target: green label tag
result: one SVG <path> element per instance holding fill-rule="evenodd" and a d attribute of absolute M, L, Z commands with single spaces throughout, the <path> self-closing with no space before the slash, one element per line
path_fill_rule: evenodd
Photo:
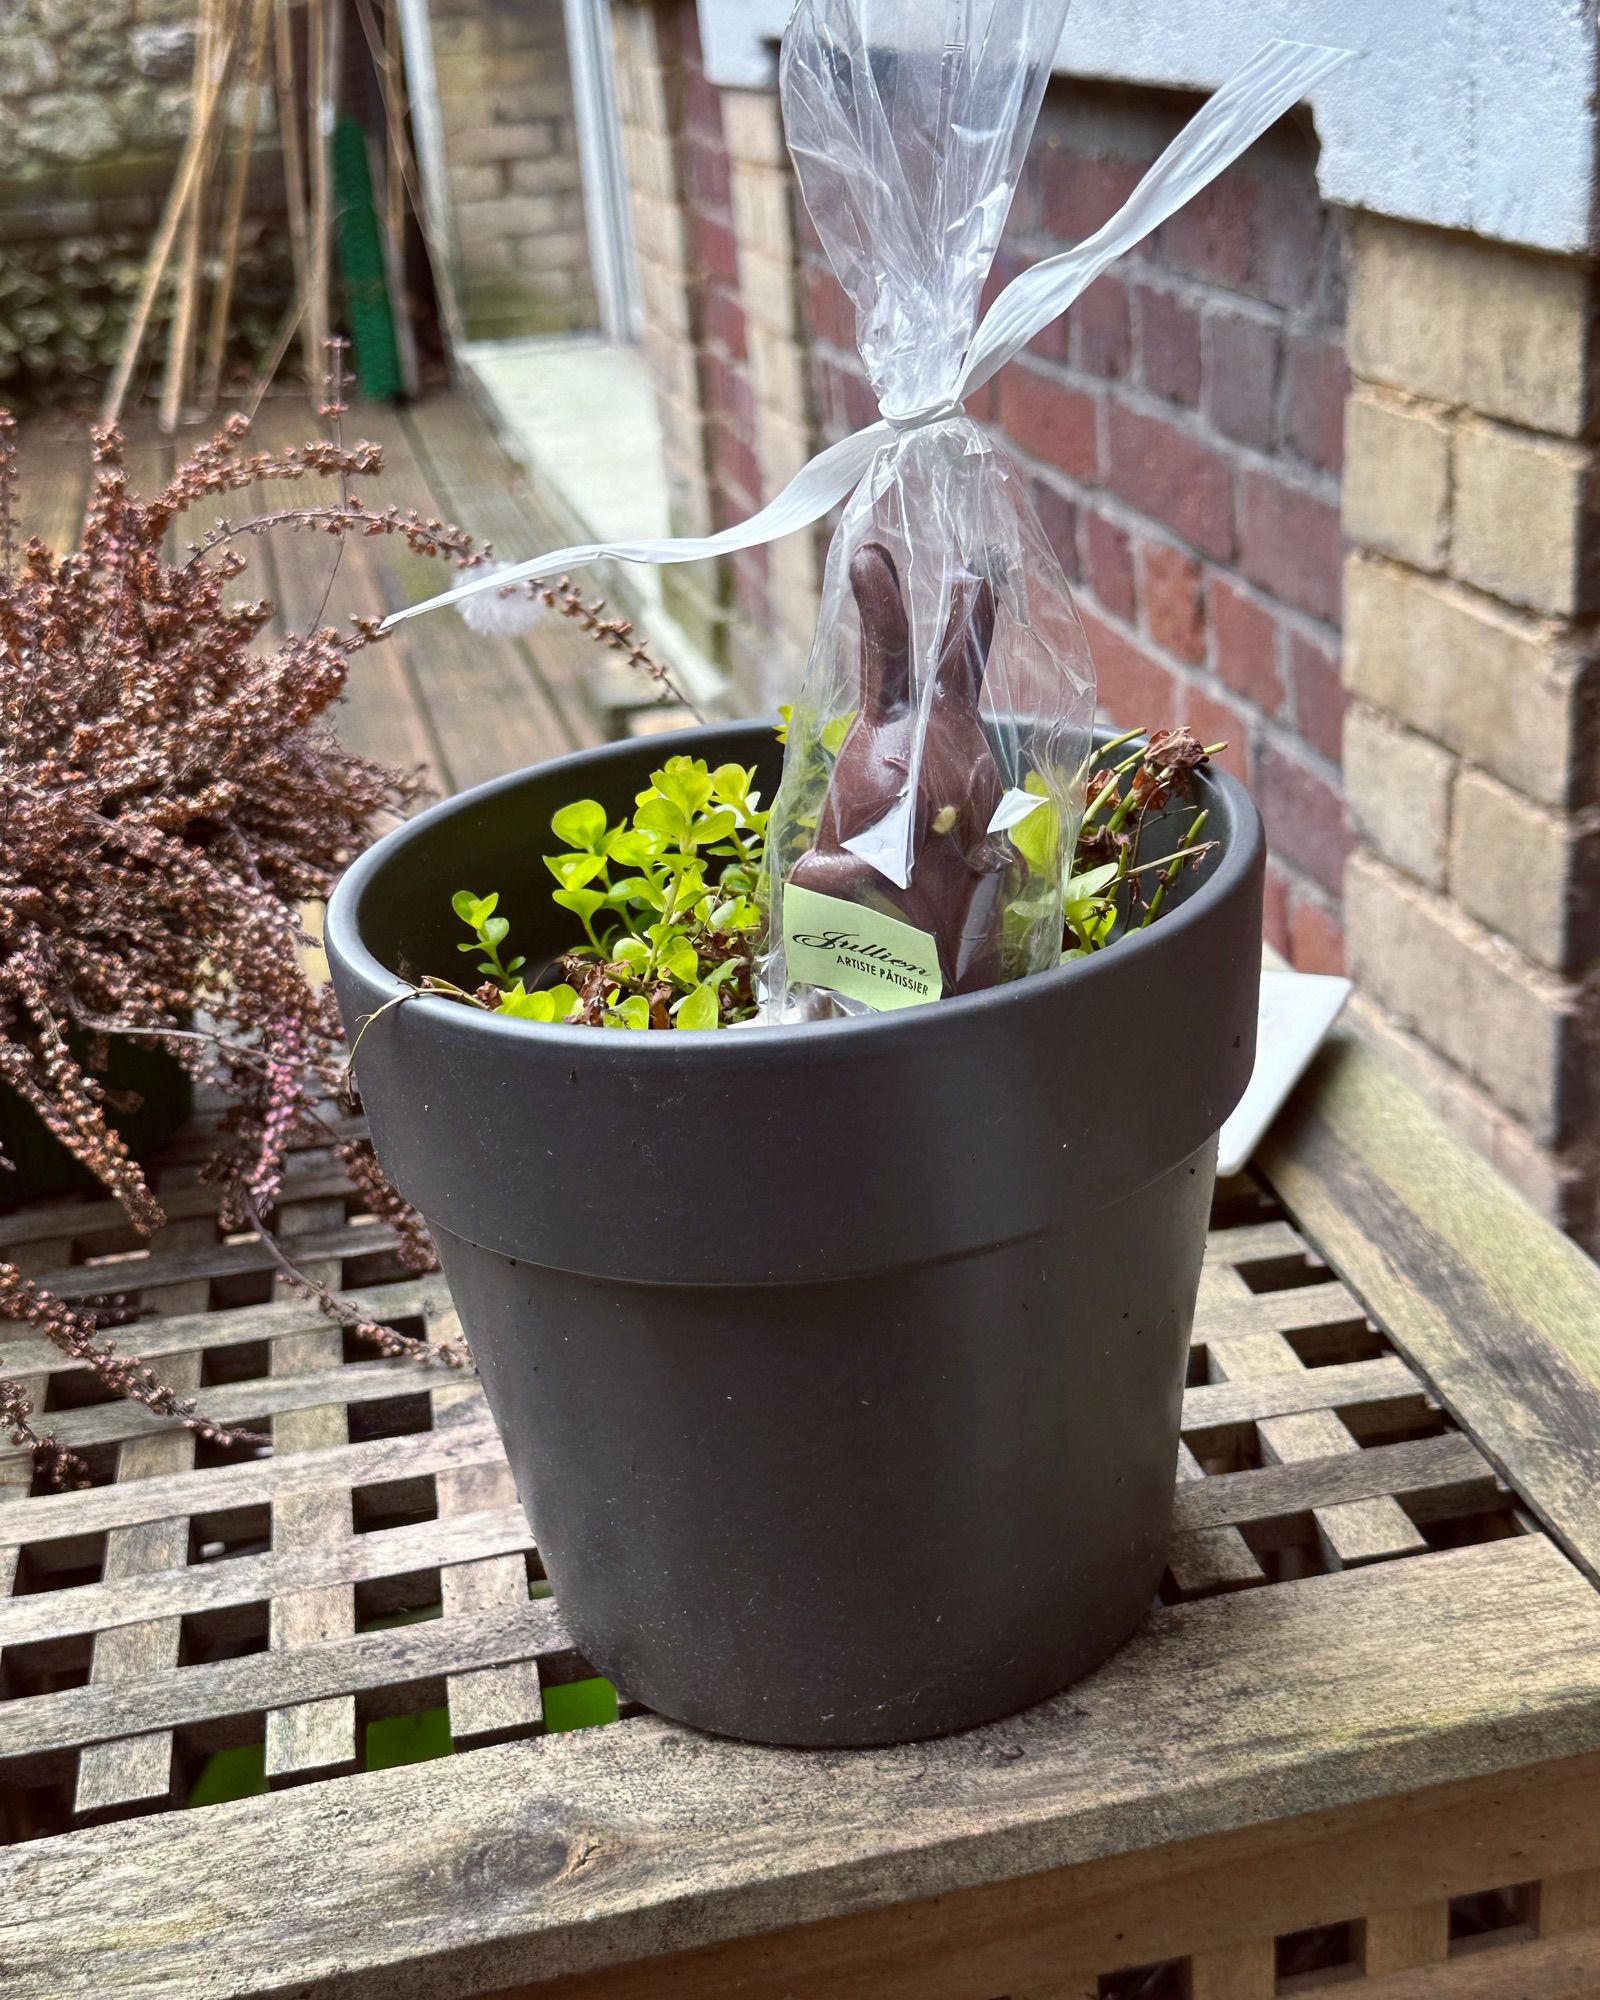
<path fill-rule="evenodd" d="M 787 967 L 791 980 L 833 989 L 880 1012 L 923 1004 L 941 998 L 942 981 L 935 938 L 896 917 L 790 884 L 783 889 L 783 916 Z"/>

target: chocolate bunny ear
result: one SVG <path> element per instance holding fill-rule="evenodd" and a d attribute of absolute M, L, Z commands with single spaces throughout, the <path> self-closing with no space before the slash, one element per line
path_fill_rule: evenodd
<path fill-rule="evenodd" d="M 961 572 L 952 583 L 949 610 L 936 674 L 940 690 L 947 695 L 957 695 L 975 711 L 993 639 L 996 619 L 994 590 L 989 578 L 975 579 L 970 572 Z"/>
<path fill-rule="evenodd" d="M 860 655 L 861 711 L 871 721 L 880 721 L 905 710 L 910 700 L 910 639 L 908 618 L 894 561 L 883 543 L 869 540 L 856 553 L 850 563 L 850 580 L 860 619 Z"/>

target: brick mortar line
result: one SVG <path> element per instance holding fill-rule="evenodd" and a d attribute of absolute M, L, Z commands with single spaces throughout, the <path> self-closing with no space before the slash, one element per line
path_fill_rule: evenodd
<path fill-rule="evenodd" d="M 1264 473 L 1292 491 L 1339 509 L 1344 485 L 1341 472 L 1317 467 L 1294 455 L 1265 452 L 1209 427 L 1197 407 L 1171 402 L 1128 378 L 1092 375 L 1026 348 L 1006 366 L 1024 365 L 1029 374 L 1091 398 L 1097 406 L 1097 444 L 1100 414 L 1119 404 L 1134 414 L 1164 422 L 1195 443 L 1232 462 L 1234 469 Z M 842 369 L 862 383 L 868 381 L 858 353 L 817 337 L 807 341 L 813 356 Z M 1001 420 L 988 420 L 1008 438 Z M 1003 370 L 986 387 L 997 389 Z"/>
<path fill-rule="evenodd" d="M 1507 976 L 1515 978 L 1532 994 L 1554 1012 L 1571 1018 L 1576 1025 L 1590 1003 L 1600 998 L 1600 964 L 1577 976 L 1559 973 L 1531 958 L 1516 942 L 1481 922 L 1453 898 L 1426 884 L 1364 841 L 1361 852 L 1365 862 L 1426 898 L 1438 919 L 1457 934 L 1458 941 L 1472 948 L 1486 946 L 1515 960 L 1515 966 L 1506 968 Z"/>
<path fill-rule="evenodd" d="M 1522 638 L 1543 647 L 1552 666 L 1587 664 L 1600 666 L 1600 662 L 1590 657 L 1592 647 L 1584 642 L 1600 638 L 1600 608 L 1577 615 L 1540 611 L 1505 599 L 1451 572 L 1430 570 L 1365 543 L 1347 542 L 1346 562 L 1353 559 L 1394 573 L 1448 586 L 1478 607 L 1490 609 L 1516 626 Z"/>
<path fill-rule="evenodd" d="M 1088 584 L 1071 585 L 1074 599 L 1086 602 L 1096 617 L 1120 638 L 1137 647 L 1187 685 L 1198 685 L 1203 690 L 1215 690 L 1248 713 L 1248 718 L 1259 723 L 1266 736 L 1294 747 L 1318 776 L 1342 792 L 1340 767 L 1289 726 L 1263 709 L 1250 696 L 1234 689 L 1206 664 L 1183 660 L 1160 645 L 1154 637 L 1128 625 L 1118 614 L 1108 609 Z M 1289 866 L 1278 856 L 1279 866 Z"/>

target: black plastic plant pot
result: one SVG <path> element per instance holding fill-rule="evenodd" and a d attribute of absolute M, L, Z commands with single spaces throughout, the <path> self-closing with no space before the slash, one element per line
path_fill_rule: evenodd
<path fill-rule="evenodd" d="M 865 1019 L 708 1033 L 604 1031 L 507 1019 L 438 997 L 413 998 L 369 1023 L 356 1066 L 382 1164 L 431 1225 L 548 1574 L 576 1646 L 627 1695 L 670 1717 L 733 1737 L 809 1747 L 878 1744 L 946 1734 L 1049 1697 L 1100 1662 L 1139 1622 L 1158 1587 L 1169 1532 L 1182 1390 L 1220 1127 L 1249 1079 L 1256 1023 L 1264 846 L 1256 810 L 1236 782 L 1209 772 L 1198 781 L 1219 846 L 1156 924 L 1095 957 L 988 991 Z M 554 810 L 589 795 L 620 820 L 665 752 L 659 737 L 572 755 L 457 796 L 386 837 L 349 870 L 331 901 L 326 942 L 350 1031 L 421 973 L 459 968 L 451 892 L 499 890 L 515 948 L 537 965 L 570 943 L 541 860 Z M 765 724 L 675 734 L 669 750 L 758 765 L 770 796 L 781 752 Z"/>

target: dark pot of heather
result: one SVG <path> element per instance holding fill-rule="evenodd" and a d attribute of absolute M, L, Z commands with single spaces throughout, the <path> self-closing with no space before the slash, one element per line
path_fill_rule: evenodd
<path fill-rule="evenodd" d="M 1165 1561 L 1185 1362 L 1220 1128 L 1253 1065 L 1264 843 L 1248 796 L 1180 733 L 1139 744 L 1104 739 L 1068 896 L 1060 966 L 921 1006 L 729 1031 L 751 1008 L 752 846 L 781 764 L 771 729 L 753 723 L 702 730 L 659 744 L 624 743 L 546 764 L 446 802 L 380 841 L 342 880 L 329 910 L 328 949 L 380 1160 L 432 1229 L 561 1609 L 582 1652 L 626 1692 L 665 1714 L 733 1736 L 808 1746 L 880 1743 L 946 1733 L 1047 1697 L 1101 1660 L 1143 1616 Z M 460 943 L 484 982 L 472 993 L 443 979 Z M 1125 833 L 1154 804 L 1137 864 Z"/>

